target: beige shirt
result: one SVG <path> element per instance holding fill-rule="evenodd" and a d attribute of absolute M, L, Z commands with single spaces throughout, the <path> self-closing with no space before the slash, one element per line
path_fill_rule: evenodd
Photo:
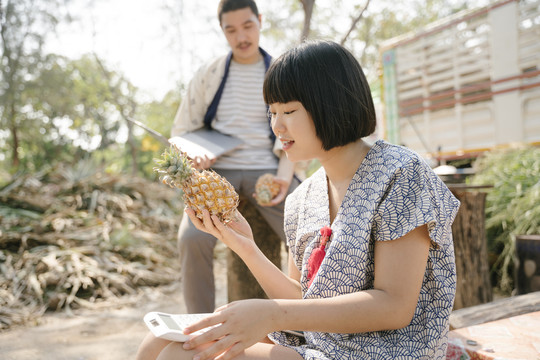
<path fill-rule="evenodd" d="M 240 64 L 233 60 L 230 65 L 229 73 L 217 111 L 216 117 L 212 123 L 212 127 L 222 133 L 234 136 L 241 139 L 244 143 L 238 148 L 220 157 L 213 167 L 219 169 L 277 169 L 279 159 L 272 153 L 273 142 L 269 136 L 271 132 L 267 114 L 267 108 L 262 95 L 262 90 L 265 73 L 264 61 L 262 59 L 258 62 L 253 64 Z"/>
<path fill-rule="evenodd" d="M 188 86 L 182 102 L 176 114 L 171 131 L 171 137 L 178 136 L 204 127 L 204 116 L 218 89 L 224 74 L 227 55 L 224 55 L 200 67 L 194 75 Z M 280 142 L 277 139 L 273 146 L 273 151 L 276 156 L 280 157 L 282 149 Z M 268 127 L 266 132 L 269 134 Z M 262 100 L 262 92 L 261 94 L 261 102 Z"/>

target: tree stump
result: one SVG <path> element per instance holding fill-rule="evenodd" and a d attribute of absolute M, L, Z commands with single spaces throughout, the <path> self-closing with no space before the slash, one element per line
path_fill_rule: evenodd
<path fill-rule="evenodd" d="M 493 296 L 489 273 L 490 273 L 487 249 L 487 241 L 485 229 L 485 204 L 486 192 L 470 191 L 472 187 L 459 187 L 448 185 L 453 193 L 460 200 L 461 205 L 452 227 L 456 262 L 457 282 L 456 296 L 454 305 L 454 309 L 459 309 L 485 303 L 492 301 Z"/>
<path fill-rule="evenodd" d="M 253 298 L 268 298 L 253 275 L 241 259 L 233 251 L 228 250 L 227 261 L 228 272 L 227 277 L 228 302 L 237 300 Z M 281 239 L 266 222 L 255 206 L 245 199 L 240 199 L 240 204 L 238 209 L 247 220 L 251 226 L 256 244 L 266 256 L 277 266 L 281 269 Z"/>

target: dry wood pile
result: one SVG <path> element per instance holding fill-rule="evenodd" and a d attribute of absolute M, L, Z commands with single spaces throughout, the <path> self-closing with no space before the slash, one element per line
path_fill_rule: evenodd
<path fill-rule="evenodd" d="M 139 296 L 145 287 L 167 284 L 178 280 L 178 263 L 176 259 L 176 232 L 182 206 L 178 191 L 156 182 L 125 176 L 109 175 L 84 166 L 74 169 L 50 169 L 37 174 L 17 176 L 8 184 L 0 188 L 0 331 L 14 325 L 37 320 L 46 310 L 70 310 L 82 307 L 95 308 L 129 302 Z"/>

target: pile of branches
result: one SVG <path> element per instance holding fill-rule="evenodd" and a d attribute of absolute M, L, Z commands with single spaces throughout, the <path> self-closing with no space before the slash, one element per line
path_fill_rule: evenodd
<path fill-rule="evenodd" d="M 38 320 L 45 311 L 70 311 L 77 308 L 93 308 L 133 302 L 144 293 L 145 288 L 168 284 L 178 280 L 178 262 L 176 258 L 176 233 L 182 207 L 181 198 L 177 191 L 159 183 L 139 178 L 105 174 L 83 164 L 75 169 L 49 169 L 37 174 L 17 176 L 0 189 L 0 330 Z"/>

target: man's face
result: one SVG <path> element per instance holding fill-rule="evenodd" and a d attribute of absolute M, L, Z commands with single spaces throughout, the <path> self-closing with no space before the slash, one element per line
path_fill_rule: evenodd
<path fill-rule="evenodd" d="M 261 23 L 261 15 L 256 16 L 249 7 L 224 13 L 221 18 L 221 26 L 226 38 L 233 53 L 233 59 L 240 63 L 246 64 L 258 62 L 259 57 L 259 42 Z"/>

